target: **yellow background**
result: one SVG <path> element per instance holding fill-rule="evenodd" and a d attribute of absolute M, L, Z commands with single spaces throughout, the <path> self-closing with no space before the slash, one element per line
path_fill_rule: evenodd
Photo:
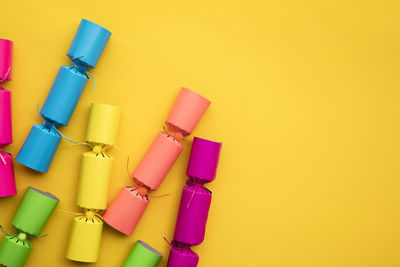
<path fill-rule="evenodd" d="M 1 3 L 0 36 L 14 41 L 13 80 L 3 86 L 13 92 L 14 143 L 5 149 L 15 156 L 33 124 L 41 122 L 36 112 L 36 104 L 42 105 L 60 65 L 69 65 L 71 61 L 65 56 L 81 18 L 87 18 L 109 29 L 113 34 L 97 67 L 92 71 L 97 83 L 97 93 L 93 89 L 93 83 L 89 82 L 68 126 L 59 129 L 66 135 L 76 140 L 84 140 L 90 103 L 95 102 L 119 105 L 123 111 L 118 144 L 122 149 L 110 151 L 115 157 L 109 196 L 110 202 L 123 185 L 129 183 L 125 165 L 129 154 L 134 168 L 161 127 L 181 86 L 193 89 L 211 100 L 212 104 L 193 135 L 224 142 L 217 180 L 208 185 L 213 195 L 205 242 L 193 249 L 200 255 L 200 267 L 245 266 L 400 266 L 400 164 L 399 86 L 400 82 L 400 22 L 398 1 L 357 1 L 353 0 L 317 1 L 177 1 L 104 1 L 48 0 L 44 1 L 5 1 Z M 155 195 L 170 193 L 171 196 L 153 200 L 133 235 L 126 237 L 105 226 L 99 262 L 90 266 L 120 266 L 137 239 L 146 241 L 165 255 L 160 266 L 165 266 L 169 250 L 162 237 L 172 238 L 190 147 L 186 148 Z M 0 200 L 0 222 L 10 232 L 12 217 L 27 186 L 31 185 L 51 192 L 63 199 L 58 208 L 78 212 L 75 204 L 81 155 L 86 149 L 62 142 L 48 174 L 37 174 L 15 162 L 15 168 L 19 192 L 17 196 Z M 65 260 L 67 241 L 73 216 L 56 211 L 44 231 L 50 236 L 34 241 L 35 248 L 27 264 L 34 267 L 87 266 Z"/>

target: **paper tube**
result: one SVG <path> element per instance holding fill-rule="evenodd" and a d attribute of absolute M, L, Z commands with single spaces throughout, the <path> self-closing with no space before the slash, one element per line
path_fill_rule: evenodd
<path fill-rule="evenodd" d="M 11 92 L 0 88 L 0 149 L 7 145 L 12 143 L 12 130 L 11 109 Z"/>
<path fill-rule="evenodd" d="M 120 115 L 121 111 L 119 107 L 111 105 L 95 103 L 92 103 L 89 119 L 87 130 L 86 139 L 87 143 L 103 144 L 111 146 L 115 144 L 119 127 Z"/>
<path fill-rule="evenodd" d="M 5 163 L 0 158 L 0 197 L 5 197 L 9 196 L 14 195 L 17 193 L 15 181 L 14 170 L 12 158 L 11 154 L 4 152 L 0 151 L 0 156 L 4 159 Z"/>
<path fill-rule="evenodd" d="M 138 165 L 133 173 L 133 177 L 148 187 L 153 190 L 157 190 L 160 185 L 176 160 L 180 154 L 183 148 L 182 144 L 172 138 L 168 137 L 166 133 L 159 132 L 156 137 L 152 144 Z"/>
<path fill-rule="evenodd" d="M 110 205 L 106 211 L 103 217 L 104 221 L 112 227 L 117 230 L 127 235 L 131 235 L 142 216 L 147 207 L 149 202 L 147 198 L 139 195 L 137 188 L 125 186 L 116 197 Z"/>
<path fill-rule="evenodd" d="M 79 217 L 75 217 L 71 228 L 70 237 L 68 245 L 66 257 L 71 260 L 83 262 L 96 262 L 98 258 L 102 235 L 103 222 L 96 217 L 88 218 L 84 216 Z"/>
<path fill-rule="evenodd" d="M 206 226 L 212 195 L 210 191 L 200 185 L 196 184 L 193 186 L 188 186 L 183 189 L 175 230 L 174 239 L 179 242 L 193 246 L 202 243 L 204 239 Z"/>
<path fill-rule="evenodd" d="M 13 42 L 9 40 L 4 39 L 0 39 L 0 80 L 11 80 L 12 68 L 12 52 Z"/>
<path fill-rule="evenodd" d="M 195 178 L 201 180 L 205 183 L 211 182 L 215 179 L 217 168 L 219 160 L 220 151 L 222 143 L 215 142 L 201 138 L 195 137 L 193 141 L 190 157 L 186 173 L 190 177 Z"/>
<path fill-rule="evenodd" d="M 166 121 L 172 129 L 175 127 L 181 129 L 185 135 L 191 134 L 195 127 L 198 123 L 204 114 L 211 103 L 209 100 L 197 93 L 186 88 L 182 88 L 168 117 Z"/>
<path fill-rule="evenodd" d="M 45 121 L 43 129 L 56 133 L 59 137 L 57 145 L 55 140 L 45 140 L 54 137 L 50 134 L 46 135 L 33 127 L 16 159 L 20 163 L 34 170 L 41 172 L 47 172 L 55 154 L 61 135 L 55 127 L 67 125 L 79 100 L 90 75 L 86 70 L 95 66 L 105 47 L 111 34 L 109 31 L 94 23 L 86 20 L 82 20 L 68 52 L 68 54 L 74 66 L 61 66 L 44 104 L 40 112 L 42 119 Z"/>
<path fill-rule="evenodd" d="M 58 198 L 51 194 L 32 187 L 28 187 L 24 196 L 16 213 L 12 222 L 12 225 L 17 229 L 31 235 L 39 235 L 59 202 Z"/>
<path fill-rule="evenodd" d="M 162 254 L 144 242 L 140 240 L 138 240 L 135 244 L 133 248 L 128 257 L 123 265 L 123 267 L 156 267 L 160 261 L 162 257 Z"/>
<path fill-rule="evenodd" d="M 113 158 L 111 157 L 100 154 L 97 154 L 93 152 L 87 152 L 83 154 L 81 163 L 80 178 L 79 176 L 78 186 L 77 205 L 82 208 L 103 210 L 106 209 L 107 205 L 108 188 L 109 184 L 112 166 Z"/>
<path fill-rule="evenodd" d="M 111 35 L 111 32 L 104 28 L 96 24 L 85 19 L 82 19 L 67 54 L 71 59 L 75 65 L 84 66 L 87 68 L 94 68 L 96 65 L 106 46 Z"/>
<path fill-rule="evenodd" d="M 59 144 L 61 140 L 61 136 L 52 127 L 48 128 L 42 124 L 35 124 L 32 128 L 17 156 L 16 161 L 32 169 L 43 173 L 47 172 L 53 159 Z"/>
<path fill-rule="evenodd" d="M 85 73 L 80 73 L 76 68 L 68 66 L 61 66 L 59 70 L 43 106 L 40 112 L 47 120 L 53 122 L 55 126 L 63 126 L 67 125 L 86 85 L 88 78 Z"/>
<path fill-rule="evenodd" d="M 0 244 L 0 263 L 7 267 L 23 267 L 25 264 L 33 248 L 32 244 L 27 240 L 22 241 L 18 239 L 18 234 L 12 235 L 6 235 Z"/>
<path fill-rule="evenodd" d="M 173 247 L 175 246 L 171 247 L 168 260 L 167 267 L 196 267 L 199 261 L 199 256 L 193 251 L 188 247 Z"/>

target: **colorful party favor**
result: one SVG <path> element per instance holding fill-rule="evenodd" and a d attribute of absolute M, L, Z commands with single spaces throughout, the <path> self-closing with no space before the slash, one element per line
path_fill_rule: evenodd
<path fill-rule="evenodd" d="M 5 146 L 12 143 L 12 130 L 11 107 L 11 92 L 0 87 L 0 197 L 5 197 L 17 194 L 14 173 L 12 155 L 2 150 Z M 12 50 L 13 42 L 5 39 L 0 39 L 0 83 L 11 80 L 12 64 Z"/>
<path fill-rule="evenodd" d="M 108 153 L 107 150 L 115 145 L 117 136 L 120 117 L 120 108 L 115 106 L 103 104 L 93 103 L 91 108 L 86 137 L 86 144 L 92 148 L 92 151 L 84 153 L 82 158 L 80 175 L 78 185 L 77 204 L 84 212 L 75 217 L 72 225 L 66 257 L 71 260 L 83 262 L 96 262 L 98 258 L 102 235 L 103 222 L 99 212 L 106 209 L 107 205 L 107 197 L 113 159 Z"/>
<path fill-rule="evenodd" d="M 17 233 L 13 234 L 8 234 L 1 228 L 5 235 L 0 244 L 0 263 L 8 267 L 23 267 L 33 248 L 30 238 L 38 238 L 54 210 L 59 203 L 59 199 L 52 194 L 30 187 L 29 187 L 26 192 L 14 217 L 12 224 Z"/>
<path fill-rule="evenodd" d="M 144 242 L 140 240 L 138 240 L 135 244 L 133 248 L 125 262 L 122 267 L 156 267 L 160 261 L 162 257 L 162 254 Z"/>
<path fill-rule="evenodd" d="M 159 133 L 133 173 L 131 178 L 134 184 L 133 186 L 124 186 L 106 211 L 103 217 L 105 222 L 117 230 L 127 235 L 131 235 L 147 207 L 149 202 L 148 190 L 157 190 L 179 155 L 183 149 L 182 142 L 185 136 L 191 134 L 210 104 L 210 101 L 195 92 L 185 88 L 182 88 L 170 113 L 166 121 L 167 129 Z"/>
<path fill-rule="evenodd" d="M 32 128 L 16 159 L 20 163 L 34 170 L 41 172 L 47 172 L 60 142 L 62 135 L 56 127 L 67 125 L 78 102 L 88 80 L 91 75 L 88 70 L 95 67 L 111 35 L 108 30 L 88 20 L 82 19 L 71 45 L 67 54 L 73 63 L 73 66 L 61 66 L 45 102 L 40 111 L 40 116 L 44 120 L 44 124 L 35 124 Z"/>
<path fill-rule="evenodd" d="M 167 267 L 194 267 L 198 265 L 199 257 L 196 253 L 192 251 L 190 247 L 202 243 L 204 239 L 206 226 L 212 195 L 211 191 L 203 186 L 206 183 L 212 182 L 215 179 L 221 146 L 223 144 L 195 137 L 193 143 L 190 157 L 186 173 L 189 177 L 183 190 L 175 230 L 174 241 L 172 241 Z"/>

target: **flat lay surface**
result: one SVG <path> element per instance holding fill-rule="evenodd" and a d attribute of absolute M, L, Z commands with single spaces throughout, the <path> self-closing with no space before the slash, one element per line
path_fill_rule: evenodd
<path fill-rule="evenodd" d="M 96 92 L 92 79 L 87 85 L 68 125 L 57 128 L 66 136 L 80 142 L 85 140 L 91 102 L 115 105 L 121 107 L 121 118 L 116 148 L 108 151 L 114 157 L 108 202 L 114 198 L 125 184 L 131 184 L 126 168 L 128 155 L 132 172 L 164 123 L 181 87 L 188 87 L 213 102 L 189 138 L 196 136 L 223 143 L 216 180 L 204 186 L 213 192 L 204 243 L 192 248 L 200 257 L 199 267 L 244 266 L 260 267 L 311 266 L 400 266 L 400 226 L 400 153 L 399 92 L 400 76 L 400 22 L 398 1 L 235 1 L 122 1 L 57 1 L 6 1 L 1 4 L 0 37 L 14 41 L 12 80 L 1 85 L 12 92 L 13 143 L 3 149 L 15 158 L 33 124 L 43 123 L 37 113 L 37 104 L 42 107 L 60 65 L 72 65 L 66 54 L 82 17 L 111 30 L 112 35 L 96 68 L 90 71 L 96 82 Z M 34 248 L 26 265 L 30 267 L 67 266 L 85 266 L 65 258 L 69 233 L 74 216 L 62 211 L 79 212 L 76 202 L 81 156 L 88 148 L 76 145 L 63 139 L 47 174 L 39 174 L 14 161 L 18 195 L 0 199 L 0 223 L 7 231 L 12 232 L 11 221 L 28 186 L 51 192 L 61 200 L 42 233 L 49 236 L 33 240 Z M 152 195 L 170 194 L 160 198 L 153 198 L 132 236 L 125 236 L 105 224 L 99 260 L 90 266 L 121 266 L 137 240 L 143 240 L 164 255 L 159 266 L 166 266 L 169 248 L 163 237 L 172 240 L 191 147 L 184 143 L 184 150 L 159 188 Z"/>

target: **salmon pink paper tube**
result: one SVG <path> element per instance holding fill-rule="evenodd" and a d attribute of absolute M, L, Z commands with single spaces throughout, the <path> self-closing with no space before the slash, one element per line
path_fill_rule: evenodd
<path fill-rule="evenodd" d="M 140 182 L 146 185 L 152 190 L 157 190 L 165 177 L 180 154 L 183 149 L 182 144 L 173 138 L 169 138 L 167 134 L 159 132 L 155 139 L 150 147 L 135 170 L 133 176 Z"/>
<path fill-rule="evenodd" d="M 120 192 L 109 207 L 103 217 L 104 221 L 112 227 L 127 235 L 131 235 L 146 209 L 149 202 L 146 196 L 144 197 L 139 194 L 137 188 L 133 187 L 125 186 Z"/>
<path fill-rule="evenodd" d="M 186 88 L 182 88 L 168 117 L 166 121 L 168 125 L 173 128 L 178 128 L 183 131 L 184 135 L 190 135 L 208 108 L 211 103 L 209 100 L 197 93 Z"/>

